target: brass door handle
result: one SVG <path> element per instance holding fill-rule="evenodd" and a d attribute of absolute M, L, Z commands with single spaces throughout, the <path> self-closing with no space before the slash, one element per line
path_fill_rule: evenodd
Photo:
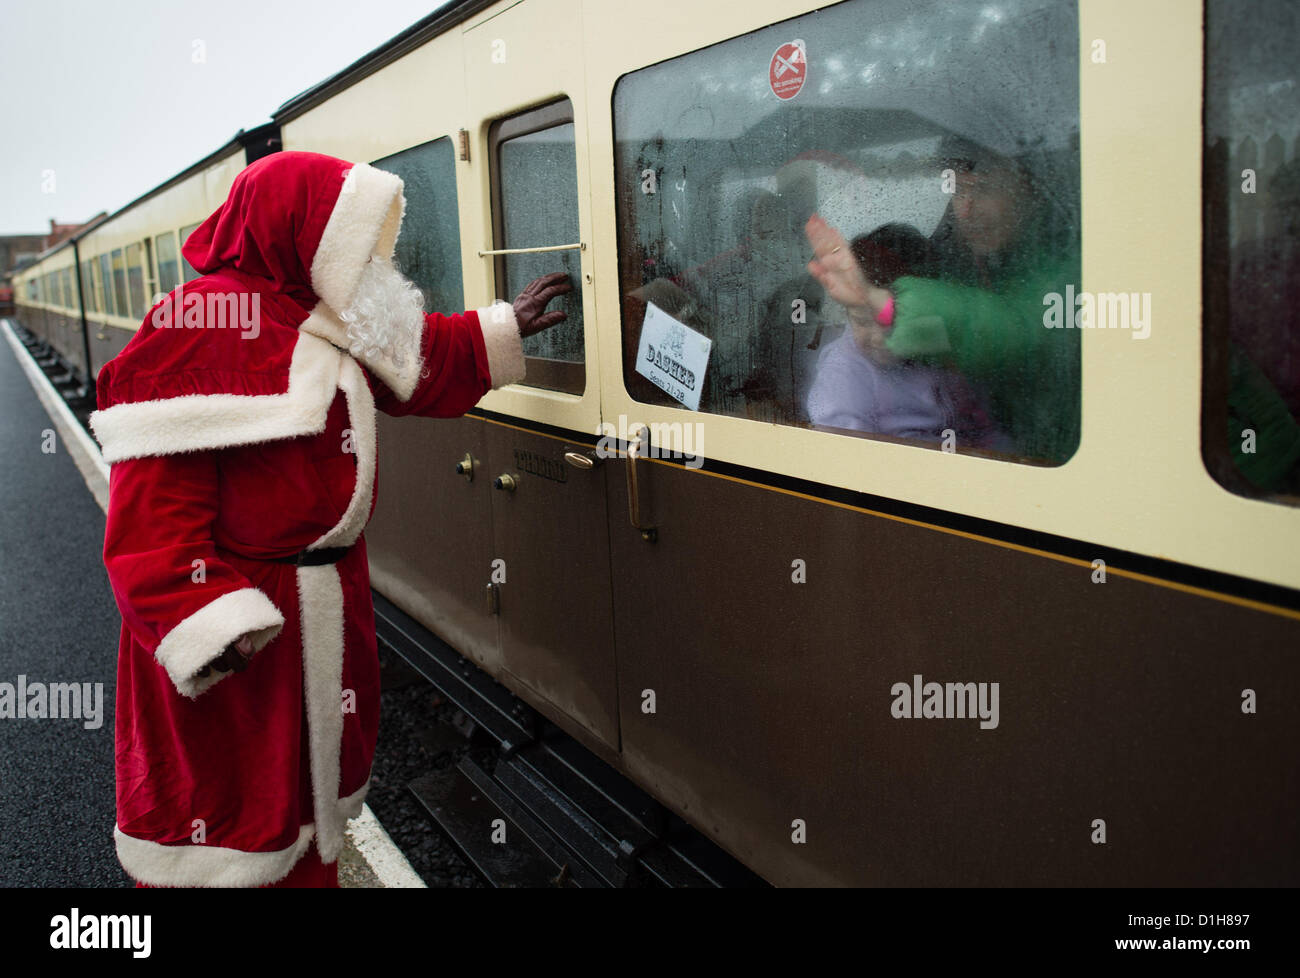
<path fill-rule="evenodd" d="M 601 459 L 591 452 L 568 451 L 564 453 L 564 460 L 574 467 L 583 470 L 589 470 L 595 467 Z"/>
<path fill-rule="evenodd" d="M 512 492 L 517 488 L 517 482 L 514 477 L 508 474 L 503 474 L 495 479 L 493 484 L 495 489 Z"/>
<path fill-rule="evenodd" d="M 468 482 L 473 480 L 474 462 L 471 453 L 467 452 L 462 460 L 457 463 L 455 468 L 456 474 L 466 477 Z"/>
<path fill-rule="evenodd" d="M 644 443 L 649 441 L 649 431 L 644 425 L 636 430 L 628 444 L 627 459 L 627 487 L 629 507 L 629 518 L 632 526 L 640 532 L 643 540 L 647 542 L 656 542 L 658 532 L 654 526 L 644 523 L 641 518 L 640 489 L 637 460 L 640 456 Z"/>

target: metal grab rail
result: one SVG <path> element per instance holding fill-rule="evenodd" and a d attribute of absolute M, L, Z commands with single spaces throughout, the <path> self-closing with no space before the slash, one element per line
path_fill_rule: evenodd
<path fill-rule="evenodd" d="M 482 257 L 497 255 L 554 252 L 568 250 L 586 251 L 586 243 L 580 242 L 571 244 L 526 248 L 499 249 L 493 250 L 477 250 L 477 256 Z"/>

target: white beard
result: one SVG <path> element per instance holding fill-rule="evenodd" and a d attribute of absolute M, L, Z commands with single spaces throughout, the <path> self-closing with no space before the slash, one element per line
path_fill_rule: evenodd
<path fill-rule="evenodd" d="M 378 361 L 387 361 L 400 371 L 409 361 L 418 360 L 424 323 L 423 296 L 419 289 L 389 261 L 374 257 L 363 269 L 352 303 L 338 314 L 346 329 L 350 351 L 355 358 L 369 364 Z"/>

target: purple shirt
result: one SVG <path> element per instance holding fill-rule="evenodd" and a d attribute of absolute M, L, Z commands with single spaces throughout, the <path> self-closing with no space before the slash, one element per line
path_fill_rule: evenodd
<path fill-rule="evenodd" d="M 885 367 L 869 359 L 854 342 L 852 328 L 846 328 L 838 338 L 824 347 L 819 356 L 814 379 L 806 398 L 806 407 L 812 424 L 860 431 L 901 438 L 940 441 L 945 428 L 957 429 L 955 405 L 961 401 L 962 379 L 950 371 L 905 360 Z"/>

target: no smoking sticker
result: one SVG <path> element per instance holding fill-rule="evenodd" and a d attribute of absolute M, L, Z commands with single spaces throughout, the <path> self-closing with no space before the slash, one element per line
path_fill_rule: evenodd
<path fill-rule="evenodd" d="M 779 46 L 773 55 L 769 67 L 769 82 L 771 89 L 778 99 L 785 101 L 791 100 L 801 91 L 807 76 L 807 61 L 804 41 L 797 39 Z"/>

